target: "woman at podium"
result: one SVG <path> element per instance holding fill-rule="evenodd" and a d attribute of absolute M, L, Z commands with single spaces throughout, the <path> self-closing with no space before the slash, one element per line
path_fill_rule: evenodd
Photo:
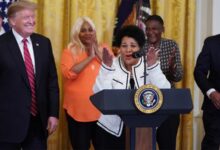
<path fill-rule="evenodd" d="M 104 48 L 103 55 L 103 59 L 102 64 L 93 89 L 95 93 L 105 89 L 137 89 L 141 86 L 145 84 L 152 84 L 160 88 L 170 88 L 171 86 L 165 75 L 162 72 L 158 55 L 160 50 L 149 46 L 148 50 L 141 50 L 145 42 L 145 36 L 143 31 L 138 27 L 134 25 L 129 25 L 123 27 L 118 33 L 116 37 L 116 46 L 118 46 L 120 51 L 119 56 L 115 58 Z M 104 115 L 102 114 L 98 121 L 98 125 L 111 134 L 124 141 L 120 144 L 125 145 L 125 136 L 123 130 L 123 122 L 118 115 Z"/>

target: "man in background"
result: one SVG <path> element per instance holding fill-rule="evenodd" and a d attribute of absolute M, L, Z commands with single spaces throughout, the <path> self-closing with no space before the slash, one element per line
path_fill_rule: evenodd
<path fill-rule="evenodd" d="M 205 133 L 205 135 L 202 142 L 201 149 L 204 150 L 219 150 L 220 144 L 220 61 L 219 63 L 220 55 L 220 33 L 219 35 L 208 37 L 205 41 L 202 50 L 197 59 L 196 65 L 195 67 L 194 74 L 195 80 L 198 86 L 204 95 L 204 101 L 202 106 L 203 114 L 203 122 Z"/>
<path fill-rule="evenodd" d="M 148 50 L 150 46 L 151 47 L 156 47 L 154 48 L 160 49 L 159 56 L 161 67 L 162 72 L 163 72 L 170 83 L 172 88 L 175 88 L 175 83 L 180 81 L 183 77 L 183 68 L 181 62 L 180 52 L 178 44 L 173 40 L 162 37 L 162 35 L 165 29 L 164 26 L 164 22 L 162 18 L 158 15 L 151 15 L 146 19 L 145 24 L 146 28 L 145 32 L 147 39 L 145 45 L 145 49 Z M 179 115 L 175 114 L 174 114 L 170 116 L 158 127 L 157 132 L 157 138 L 158 146 L 160 150 L 175 150 L 176 148 L 176 138 L 178 130 L 180 119 Z"/>

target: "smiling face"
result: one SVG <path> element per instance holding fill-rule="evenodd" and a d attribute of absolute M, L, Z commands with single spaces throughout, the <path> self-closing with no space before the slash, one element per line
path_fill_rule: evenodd
<path fill-rule="evenodd" d="M 12 26 L 13 29 L 17 32 L 23 37 L 26 38 L 31 35 L 34 31 L 35 23 L 35 14 L 34 10 L 28 9 L 24 9 L 20 11 L 15 14 L 16 15 L 10 18 L 10 22 Z"/>
<path fill-rule="evenodd" d="M 145 23 L 146 27 L 146 33 L 147 39 L 149 43 L 154 45 L 158 43 L 160 41 L 162 33 L 163 33 L 164 29 L 163 25 L 159 23 L 161 22 L 154 20 L 150 20 Z"/>
<path fill-rule="evenodd" d="M 92 44 L 94 42 L 95 32 L 91 25 L 87 22 L 84 22 L 80 30 L 79 37 L 80 41 L 85 45 L 87 46 Z"/>
<path fill-rule="evenodd" d="M 140 48 L 137 42 L 137 40 L 136 42 L 133 38 L 126 36 L 124 38 L 123 36 L 120 47 L 120 52 L 123 63 L 124 61 L 125 68 L 129 71 L 131 71 L 131 67 L 136 64 L 137 64 L 139 59 L 136 59 L 132 57 L 132 53 L 138 51 Z"/>

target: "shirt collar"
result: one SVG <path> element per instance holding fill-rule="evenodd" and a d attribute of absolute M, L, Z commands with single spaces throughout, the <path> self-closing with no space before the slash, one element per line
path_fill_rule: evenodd
<path fill-rule="evenodd" d="M 22 43 L 22 41 L 24 38 L 17 32 L 13 29 L 12 28 L 13 35 L 14 33 L 15 38 L 18 43 Z M 32 43 L 31 42 L 30 36 L 26 38 L 28 42 L 28 43 Z"/>
<path fill-rule="evenodd" d="M 3 33 L 1 34 L 5 33 L 5 31 L 3 27 L 0 27 L 0 33 Z"/>

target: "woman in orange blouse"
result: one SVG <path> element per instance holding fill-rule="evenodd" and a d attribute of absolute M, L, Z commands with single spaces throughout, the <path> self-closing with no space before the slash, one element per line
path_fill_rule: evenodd
<path fill-rule="evenodd" d="M 70 138 L 73 149 L 82 150 L 88 150 L 90 147 L 90 142 L 91 140 L 95 149 L 103 149 L 102 147 L 106 145 L 102 141 L 109 135 L 103 132 L 101 128 L 96 125 L 97 121 L 100 116 L 100 112 L 91 102 L 89 98 L 93 93 L 92 88 L 99 70 L 101 64 L 102 56 L 102 49 L 107 45 L 98 45 L 97 42 L 95 26 L 91 19 L 87 17 L 83 17 L 78 19 L 72 29 L 71 34 L 71 42 L 69 43 L 67 48 L 63 51 L 61 59 L 61 69 L 63 77 L 63 84 L 64 102 L 63 106 L 65 110 L 67 118 Z M 111 137 L 112 138 L 116 138 L 113 136 L 109 137 L 107 141 L 112 141 Z"/>

